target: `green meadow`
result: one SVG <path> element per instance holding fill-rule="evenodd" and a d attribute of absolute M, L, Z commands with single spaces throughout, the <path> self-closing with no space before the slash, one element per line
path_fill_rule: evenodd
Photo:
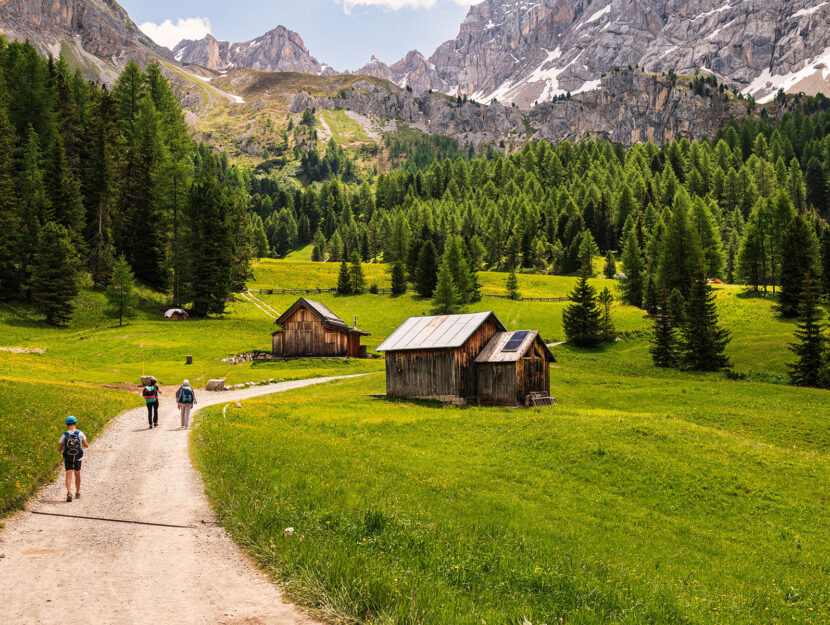
<path fill-rule="evenodd" d="M 560 349 L 560 363 L 552 375 L 552 390 L 561 404 L 553 409 L 449 408 L 427 402 L 388 401 L 369 396 L 384 390 L 382 375 L 244 402 L 242 408 L 215 406 L 202 415 L 193 449 L 222 522 L 271 574 L 286 585 L 291 597 L 331 618 L 368 623 L 478 624 L 483 623 L 826 623 L 830 617 L 830 515 L 826 514 L 830 495 L 829 394 L 755 382 L 724 381 L 720 376 L 665 375 L 651 370 L 604 375 L 593 359 Z"/>
<path fill-rule="evenodd" d="M 269 350 L 274 318 L 239 296 L 221 318 L 174 323 L 162 320 L 163 296 L 142 290 L 136 315 L 122 327 L 106 312 L 103 294 L 84 289 L 69 328 L 48 328 L 27 313 L 0 312 L 0 471 L 11 476 L 0 492 L 0 510 L 18 506 L 54 469 L 62 418 L 70 409 L 92 435 L 120 410 L 140 404 L 136 396 L 102 386 L 134 387 L 142 373 L 153 373 L 165 384 L 225 377 L 229 383 L 367 373 L 367 377 L 244 402 L 242 408 L 218 406 L 204 411 L 194 436 L 194 459 L 205 471 L 209 495 L 228 530 L 298 600 L 335 621 L 383 624 L 526 623 L 822 623 L 830 620 L 830 492 L 830 393 L 785 386 L 794 324 L 777 316 L 773 300 L 727 285 L 716 289 L 721 320 L 734 337 L 727 351 L 740 378 L 656 370 L 647 354 L 651 322 L 639 309 L 618 305 L 613 313 L 622 340 L 599 350 L 578 350 L 556 345 L 551 391 L 560 404 L 552 409 L 447 408 L 425 402 L 391 402 L 369 396 L 384 391 L 383 360 L 303 360 L 231 365 L 221 359 L 251 349 Z M 432 303 L 413 294 L 339 296 L 327 293 L 310 295 L 371 334 L 364 342 L 372 350 L 408 316 L 429 314 Z M 337 263 L 311 263 L 300 249 L 289 260 L 258 262 L 250 287 L 261 301 L 282 313 L 298 296 L 260 294 L 257 289 L 330 288 L 336 283 Z M 487 295 L 505 295 L 506 273 L 481 272 L 483 300 L 469 310 L 494 310 L 509 329 L 539 329 L 549 343 L 562 341 L 562 302 L 518 302 Z M 519 275 L 519 289 L 525 297 L 564 297 L 573 288 L 575 277 Z M 384 264 L 364 264 L 368 284 L 390 285 Z M 593 284 L 616 291 L 616 283 L 598 277 Z"/>

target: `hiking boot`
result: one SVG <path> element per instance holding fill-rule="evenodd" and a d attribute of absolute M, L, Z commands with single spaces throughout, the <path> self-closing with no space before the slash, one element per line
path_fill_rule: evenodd
<path fill-rule="evenodd" d="M 71 493 L 72 492 L 68 492 L 66 498 L 66 502 L 71 502 L 73 501 L 73 497 Z"/>
<path fill-rule="evenodd" d="M 150 424 L 149 427 L 149 429 L 153 429 L 153 424 Z"/>
<path fill-rule="evenodd" d="M 79 500 L 81 495 L 79 492 L 75 494 L 74 498 L 75 500 Z"/>

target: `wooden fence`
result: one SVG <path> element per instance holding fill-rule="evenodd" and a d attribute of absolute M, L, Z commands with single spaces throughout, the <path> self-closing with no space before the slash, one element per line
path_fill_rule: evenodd
<path fill-rule="evenodd" d="M 295 295 L 318 294 L 330 294 L 337 293 L 337 288 L 291 289 L 275 289 L 250 289 L 250 291 L 262 295 Z M 562 302 L 569 301 L 569 297 L 551 297 L 547 298 L 541 297 L 519 297 L 515 301 L 530 302 Z M 482 297 L 505 299 L 511 299 L 509 295 L 491 294 L 483 294 Z M 376 294 L 381 295 L 392 295 L 391 289 L 385 288 L 378 288 Z M 407 288 L 407 292 L 415 292 L 414 288 Z M 370 293 L 369 289 L 364 289 L 361 293 Z"/>

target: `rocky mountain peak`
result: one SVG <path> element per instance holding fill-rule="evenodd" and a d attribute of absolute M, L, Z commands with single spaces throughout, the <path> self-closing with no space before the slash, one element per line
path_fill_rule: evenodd
<path fill-rule="evenodd" d="M 120 5 L 113 0 L 0 0 L 0 32 L 13 40 L 29 40 L 40 53 L 57 56 L 62 52 L 71 54 L 79 60 L 89 78 L 112 79 L 123 64 L 132 57 L 142 60 L 158 57 L 171 58 L 170 51 L 155 44 L 139 29 Z"/>
<path fill-rule="evenodd" d="M 441 45 L 428 60 L 418 61 L 410 55 L 390 67 L 399 85 L 406 73 L 414 72 L 414 79 L 405 83 L 418 93 L 431 89 L 453 94 L 465 93 L 485 103 L 495 99 L 528 107 L 567 93 L 577 93 L 597 88 L 600 77 L 615 67 L 639 66 L 658 73 L 672 69 L 680 73 L 707 72 L 757 98 L 771 97 L 778 88 L 793 91 L 830 91 L 830 3 L 825 0 L 486 0 L 471 7 L 455 38 Z"/>
<path fill-rule="evenodd" d="M 300 35 L 282 26 L 278 26 L 261 36 L 247 42 L 233 43 L 217 40 L 210 35 L 198 41 L 185 40 L 179 43 L 173 50 L 176 59 L 183 63 L 199 65 L 209 69 L 219 71 L 234 67 L 245 67 L 257 70 L 276 72 L 295 72 L 319 75 L 328 75 L 336 73 L 329 67 L 321 63 L 309 53 Z"/>

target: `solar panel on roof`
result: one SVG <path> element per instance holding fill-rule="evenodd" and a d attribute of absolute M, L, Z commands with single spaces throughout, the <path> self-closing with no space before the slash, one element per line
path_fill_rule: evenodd
<path fill-rule="evenodd" d="M 502 350 L 504 352 L 514 352 L 518 350 L 525 340 L 530 333 L 530 331 L 516 331 L 513 335 Z"/>

